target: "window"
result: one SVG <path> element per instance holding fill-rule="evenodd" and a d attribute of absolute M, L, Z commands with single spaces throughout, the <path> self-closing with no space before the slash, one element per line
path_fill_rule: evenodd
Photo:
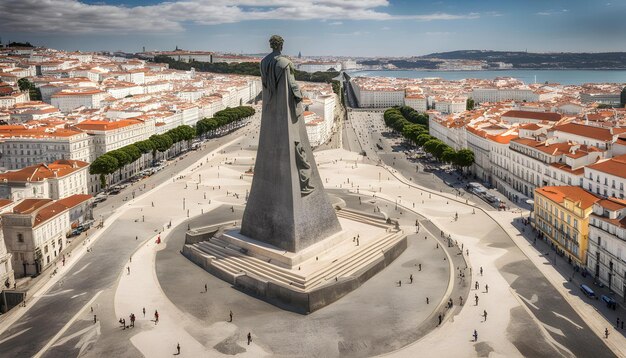
<path fill-rule="evenodd" d="M 23 243 L 24 241 L 23 234 L 21 233 L 17 233 L 17 240 L 19 243 Z"/>

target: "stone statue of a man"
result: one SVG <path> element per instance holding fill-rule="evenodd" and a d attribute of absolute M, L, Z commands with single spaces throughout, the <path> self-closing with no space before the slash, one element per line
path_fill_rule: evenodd
<path fill-rule="evenodd" d="M 270 47 L 272 48 L 273 52 L 267 55 L 261 62 L 261 66 L 262 83 L 265 90 L 269 91 L 271 97 L 275 92 L 281 77 L 286 73 L 288 77 L 287 80 L 295 101 L 297 104 L 301 101 L 303 96 L 294 76 L 295 70 L 293 64 L 287 57 L 282 55 L 281 53 L 284 41 L 282 37 L 274 34 L 270 39 Z"/>

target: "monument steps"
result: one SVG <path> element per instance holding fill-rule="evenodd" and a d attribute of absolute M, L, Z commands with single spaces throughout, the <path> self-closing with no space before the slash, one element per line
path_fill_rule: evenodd
<path fill-rule="evenodd" d="M 362 223 L 371 225 L 382 228 L 387 228 L 390 226 L 382 218 L 380 219 L 368 216 L 363 215 L 359 213 L 353 212 L 344 209 L 337 211 L 337 216 L 343 218 L 348 219 Z"/>
<path fill-rule="evenodd" d="M 193 245 L 192 247 L 203 255 L 213 258 L 210 264 L 233 275 L 250 274 L 260 278 L 268 279 L 300 291 L 307 291 L 322 286 L 327 282 L 337 277 L 343 277 L 352 275 L 362 268 L 380 258 L 384 251 L 392 247 L 405 236 L 400 232 L 393 232 L 387 234 L 382 238 L 370 244 L 355 252 L 337 258 L 323 269 L 315 271 L 306 276 L 296 274 L 291 270 L 276 266 L 254 257 L 248 256 L 233 248 L 231 244 L 216 238 Z"/>
<path fill-rule="evenodd" d="M 221 265 L 232 267 L 231 273 L 252 272 L 261 277 L 268 277 L 281 282 L 287 285 L 291 284 L 303 289 L 304 287 L 304 277 L 293 274 L 293 272 L 269 264 L 256 258 L 245 255 L 227 246 L 221 245 L 211 242 L 204 242 L 194 245 L 203 252 L 216 258 L 212 263 L 216 266 Z"/>
<path fill-rule="evenodd" d="M 336 277 L 340 277 L 349 276 L 365 266 L 369 263 L 378 259 L 385 250 L 393 246 L 404 237 L 401 233 L 390 233 L 383 238 L 363 248 L 355 253 L 339 259 L 334 263 L 330 265 L 325 269 L 317 272 L 307 280 L 307 288 L 315 288 Z"/>

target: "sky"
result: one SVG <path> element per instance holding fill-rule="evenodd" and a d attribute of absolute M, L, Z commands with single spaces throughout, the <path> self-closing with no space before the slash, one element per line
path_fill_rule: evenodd
<path fill-rule="evenodd" d="M 99 0 L 0 0 L 0 36 L 3 43 L 10 41 L 29 41 L 33 44 L 66 50 L 96 51 L 100 50 L 136 52 L 147 50 L 171 50 L 176 48 L 234 53 L 264 53 L 268 51 L 268 39 L 273 34 L 283 35 L 285 41 L 284 53 L 292 55 L 302 52 L 303 56 L 330 56 L 377 57 L 410 56 L 457 50 L 502 50 L 540 52 L 591 52 L 626 51 L 626 0 L 453 0 L 447 1 L 397 0 Z"/>

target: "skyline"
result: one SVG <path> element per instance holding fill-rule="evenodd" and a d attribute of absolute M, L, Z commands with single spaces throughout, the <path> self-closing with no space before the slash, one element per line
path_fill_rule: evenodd
<path fill-rule="evenodd" d="M 100 50 L 138 52 L 145 46 L 146 50 L 170 50 L 176 48 L 235 53 L 262 53 L 267 51 L 267 36 L 276 33 L 285 37 L 285 53 L 294 55 L 301 51 L 304 56 L 409 56 L 456 50 L 496 50 L 542 52 L 610 52 L 626 50 L 626 25 L 621 19 L 626 12 L 626 1 L 597 2 L 552 0 L 523 3 L 509 1 L 501 2 L 490 0 L 469 3 L 465 1 L 399 1 L 376 0 L 354 1 L 324 0 L 311 1 L 225 0 L 211 1 L 197 0 L 164 2 L 160 1 L 116 0 L 95 1 L 55 0 L 44 2 L 25 0 L 18 3 L 0 2 L 0 29 L 3 41 L 29 41 L 35 45 L 68 50 L 96 51 Z"/>

